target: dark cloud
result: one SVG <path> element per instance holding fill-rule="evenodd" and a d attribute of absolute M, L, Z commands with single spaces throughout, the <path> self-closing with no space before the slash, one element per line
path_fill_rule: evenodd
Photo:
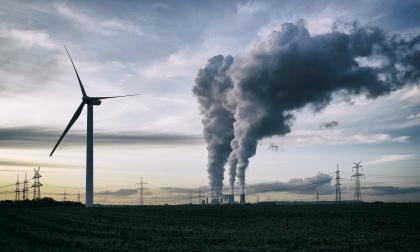
<path fill-rule="evenodd" d="M 319 112 L 331 102 L 335 95 L 346 97 L 360 95 L 372 98 L 388 94 L 407 85 L 416 83 L 420 75 L 420 35 L 416 34 L 409 38 L 387 33 L 380 28 L 372 26 L 361 26 L 356 22 L 352 24 L 334 24 L 332 32 L 319 35 L 310 35 L 302 20 L 295 23 L 284 23 L 279 30 L 275 30 L 266 38 L 255 44 L 247 55 L 236 57 L 228 73 L 233 82 L 233 87 L 226 96 L 228 107 L 234 115 L 234 138 L 231 143 L 232 151 L 229 157 L 229 165 L 236 166 L 237 176 L 244 191 L 246 169 L 249 163 L 249 158 L 255 155 L 258 141 L 265 137 L 288 134 L 291 130 L 295 111 L 309 106 L 315 112 Z M 212 77 L 218 79 L 218 73 Z M 226 78 L 224 72 L 220 78 Z"/>
<path fill-rule="evenodd" d="M 231 149 L 230 144 L 233 138 L 233 114 L 227 109 L 226 98 L 227 93 L 233 86 L 232 81 L 227 73 L 234 59 L 230 56 L 224 57 L 220 55 L 209 59 L 206 67 L 200 70 L 195 80 L 195 84 L 192 90 L 200 105 L 200 111 L 203 116 L 202 123 L 204 127 L 203 131 L 205 140 L 207 144 L 208 158 L 207 168 L 210 186 L 212 191 L 212 197 L 219 198 L 222 191 L 225 167 Z"/>
<path fill-rule="evenodd" d="M 114 191 L 105 191 L 95 192 L 95 195 L 102 196 L 129 196 L 137 194 L 139 192 L 137 188 L 132 188 L 134 189 L 121 189 Z M 150 195 L 153 194 L 149 191 L 146 191 L 145 190 L 144 195 Z"/>
<path fill-rule="evenodd" d="M 405 194 L 416 193 L 420 193 L 420 187 L 403 187 L 385 186 L 375 186 L 371 187 L 363 187 L 362 189 L 364 193 L 372 195 L 386 195 Z"/>
<path fill-rule="evenodd" d="M 79 167 L 77 166 L 64 164 L 52 163 L 37 162 L 31 161 L 11 160 L 4 159 L 0 159 L 0 166 L 17 167 L 26 167 L 35 168 L 39 166 L 39 167 L 56 168 L 68 168 Z M 15 171 L 13 170 L 7 170 L 9 171 Z M 2 170 L 5 171 L 7 171 L 6 170 Z"/>
<path fill-rule="evenodd" d="M 338 126 L 340 124 L 336 121 L 331 121 L 329 122 L 325 122 L 321 123 L 320 128 L 323 129 L 331 129 Z"/>
<path fill-rule="evenodd" d="M 321 173 L 313 177 L 291 179 L 290 181 L 286 182 L 277 182 L 265 183 L 251 184 L 247 185 L 247 193 L 250 194 L 272 192 L 291 192 L 301 194 L 314 194 L 317 190 L 323 194 L 327 194 L 333 192 L 335 189 L 331 184 L 332 177 L 326 174 Z"/>
<path fill-rule="evenodd" d="M 114 133 L 106 132 L 94 132 L 95 144 L 104 145 L 173 145 L 196 144 L 201 144 L 203 140 L 201 136 L 166 133 L 140 132 L 118 132 Z M 0 147 L 7 148 L 38 148 L 53 147 L 62 132 L 48 128 L 38 127 L 15 127 L 13 128 L 0 128 Z M 81 131 L 72 131 L 67 135 L 63 141 L 63 145 L 85 145 L 85 132 Z"/>
<path fill-rule="evenodd" d="M 313 194 L 317 190 L 324 193 L 332 193 L 335 189 L 330 183 L 332 179 L 330 175 L 320 173 L 312 177 L 303 178 L 294 178 L 287 182 L 271 182 L 267 183 L 247 184 L 247 194 L 263 193 L 270 192 L 292 192 L 304 194 Z M 204 187 L 193 188 L 171 187 L 164 187 L 160 188 L 161 190 L 172 193 L 187 194 L 190 192 L 196 193 L 200 191 L 203 193 L 209 192 L 210 188 L 202 186 Z"/>
<path fill-rule="evenodd" d="M 198 193 L 199 191 L 202 193 L 204 193 L 211 192 L 210 188 L 206 186 L 202 186 L 202 187 L 195 188 L 191 188 L 173 187 L 161 187 L 160 189 L 166 192 L 172 193 L 183 194 L 187 194 L 191 192 L 194 193 Z"/>

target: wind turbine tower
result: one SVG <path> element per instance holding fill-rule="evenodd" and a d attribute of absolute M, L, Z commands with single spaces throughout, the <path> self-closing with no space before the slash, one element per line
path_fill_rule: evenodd
<path fill-rule="evenodd" d="M 92 97 L 88 96 L 85 90 L 77 71 L 70 55 L 66 47 L 65 48 L 74 69 L 82 94 L 82 101 L 62 134 L 50 154 L 50 158 L 64 137 L 79 117 L 85 105 L 87 105 L 87 130 L 86 153 L 86 199 L 85 203 L 87 207 L 92 207 L 94 202 L 93 197 L 93 106 L 99 106 L 102 100 L 121 97 L 134 96 L 138 94 L 118 96 L 96 97 Z"/>
<path fill-rule="evenodd" d="M 353 166 L 352 171 L 356 171 L 352 176 L 355 180 L 355 189 L 354 200 L 357 201 L 362 201 L 362 197 L 360 185 L 360 182 L 363 177 L 364 180 L 365 176 L 365 175 L 361 173 L 360 174 L 360 169 L 363 170 L 363 166 L 359 164 L 362 162 L 360 161 L 356 163 L 354 163 L 354 168 Z"/>

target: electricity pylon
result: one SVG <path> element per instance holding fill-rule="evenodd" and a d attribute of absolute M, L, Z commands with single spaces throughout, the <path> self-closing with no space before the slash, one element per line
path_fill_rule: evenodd
<path fill-rule="evenodd" d="M 204 197 L 202 194 L 201 190 L 199 188 L 198 193 L 198 204 L 202 204 L 204 202 L 202 200 Z"/>
<path fill-rule="evenodd" d="M 317 189 L 316 194 L 316 202 L 319 203 L 319 193 Z"/>
<path fill-rule="evenodd" d="M 28 192 L 29 192 L 28 185 L 27 173 L 25 171 L 25 176 L 23 188 L 22 193 L 22 200 L 27 200 L 29 199 Z"/>
<path fill-rule="evenodd" d="M 20 188 L 19 175 L 17 175 L 16 187 L 15 192 L 15 201 L 19 201 L 20 199 Z"/>
<path fill-rule="evenodd" d="M 140 200 L 139 202 L 140 206 L 143 206 L 144 205 L 144 201 L 143 196 L 144 190 L 149 189 L 143 186 L 146 184 L 149 184 L 145 182 L 144 183 L 141 176 L 141 180 L 138 184 L 137 182 L 136 185 L 140 186 L 138 187 L 140 196 Z"/>
<path fill-rule="evenodd" d="M 33 199 L 41 199 L 40 187 L 44 184 L 40 183 L 40 177 L 43 177 L 40 174 L 40 167 L 37 168 L 39 169 L 34 169 L 34 173 L 35 173 L 33 177 L 34 181 L 33 185 L 31 186 L 34 188 L 33 195 Z"/>
<path fill-rule="evenodd" d="M 362 201 L 362 197 L 360 185 L 360 180 L 365 178 L 365 175 L 359 172 L 360 167 L 363 171 L 362 165 L 360 165 L 361 161 L 358 162 L 353 164 L 355 165 L 352 169 L 352 171 L 355 170 L 357 171 L 352 175 L 352 178 L 355 178 L 355 189 L 354 200 L 357 201 Z"/>
<path fill-rule="evenodd" d="M 340 188 L 341 184 L 340 182 L 341 178 L 340 175 L 340 171 L 338 167 L 338 163 L 337 165 L 337 169 L 335 173 L 336 173 L 335 180 L 336 193 L 335 200 L 336 203 L 340 203 L 341 201 L 341 186 Z"/>

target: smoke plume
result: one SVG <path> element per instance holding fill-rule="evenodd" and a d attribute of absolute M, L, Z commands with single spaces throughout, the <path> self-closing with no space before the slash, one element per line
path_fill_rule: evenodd
<path fill-rule="evenodd" d="M 233 138 L 231 142 L 232 151 L 229 156 L 229 163 L 232 177 L 232 170 L 236 165 L 236 174 L 243 191 L 245 183 L 245 172 L 249 163 L 249 158 L 255 155 L 258 140 L 275 135 L 284 135 L 290 132 L 295 111 L 309 106 L 317 113 L 327 106 L 336 95 L 347 96 L 363 95 L 369 98 L 376 98 L 418 81 L 420 73 L 420 35 L 410 38 L 389 34 L 377 27 L 361 26 L 357 23 L 343 28 L 336 24 L 331 33 L 311 36 L 302 21 L 295 23 L 284 23 L 279 30 L 272 31 L 268 37 L 256 43 L 247 55 L 237 56 L 230 68 L 219 62 L 217 70 L 223 67 L 223 71 L 212 71 L 211 81 L 215 85 L 222 85 L 223 93 L 218 99 L 214 99 L 214 87 L 208 92 L 200 93 L 200 99 L 216 103 L 205 105 L 209 107 L 215 106 L 229 109 L 234 116 L 232 121 L 230 114 L 226 112 L 224 122 L 233 122 Z M 216 127 L 231 128 L 226 123 Z M 230 184 L 234 184 L 235 178 L 230 177 Z M 203 70 L 200 70 L 198 81 L 203 75 Z M 207 113 L 204 121 L 208 120 Z M 227 140 L 230 136 L 223 139 Z"/>
<path fill-rule="evenodd" d="M 224 173 L 224 166 L 231 151 L 230 143 L 233 138 L 233 115 L 226 107 L 226 93 L 233 88 L 233 84 L 230 77 L 227 72 L 233 62 L 233 57 L 230 56 L 224 57 L 220 55 L 209 59 L 206 67 L 200 70 L 197 77 L 193 88 L 193 92 L 197 99 L 200 105 L 201 114 L 203 115 L 202 123 L 204 127 L 204 136 L 207 144 L 208 156 L 208 161 L 207 168 L 212 197 L 218 198 L 221 194 L 223 185 Z"/>

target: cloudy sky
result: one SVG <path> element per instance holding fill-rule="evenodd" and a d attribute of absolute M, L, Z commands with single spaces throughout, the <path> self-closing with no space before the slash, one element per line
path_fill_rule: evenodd
<path fill-rule="evenodd" d="M 190 189 L 206 191 L 208 182 L 206 169 L 207 155 L 198 103 L 191 90 L 199 69 L 205 66 L 209 58 L 219 54 L 237 56 L 246 54 L 255 42 L 264 38 L 283 23 L 303 19 L 311 35 L 330 33 L 334 22 L 349 23 L 358 20 L 361 24 L 379 26 L 391 34 L 398 33 L 407 36 L 420 33 L 420 1 L 286 1 L 46 1 L 40 2 L 3 0 L 0 10 L 0 186 L 14 184 L 17 173 L 22 180 L 26 171 L 31 178 L 34 167 L 41 166 L 43 192 L 59 199 L 64 191 L 73 194 L 84 191 L 86 113 L 83 113 L 52 158 L 48 158 L 49 153 L 80 102 L 81 95 L 77 80 L 63 46 L 68 47 L 88 94 L 92 96 L 102 96 L 140 93 L 140 96 L 109 100 L 94 108 L 95 148 L 95 181 L 96 201 L 100 203 L 129 203 L 138 200 L 134 185 L 142 178 L 149 183 L 148 202 L 184 201 Z M 343 176 L 344 199 L 352 199 L 352 183 L 350 179 L 353 162 L 362 161 L 366 178 L 363 182 L 367 200 L 420 200 L 420 169 L 419 165 L 420 129 L 420 89 L 414 84 L 374 100 L 356 96 L 349 100 L 337 98 L 326 108 L 316 115 L 308 107 L 297 111 L 290 135 L 267 138 L 259 142 L 256 155 L 250 161 L 247 178 L 251 200 L 274 200 L 313 199 L 316 190 L 320 190 L 322 200 L 334 199 L 330 179 L 338 164 Z M 2 193 L 0 199 L 13 198 L 14 194 Z M 15 188 L 5 187 L 0 189 L 4 192 Z M 314 182 L 319 181 L 319 186 L 313 187 Z M 313 184 L 305 188 L 305 183 Z"/>

